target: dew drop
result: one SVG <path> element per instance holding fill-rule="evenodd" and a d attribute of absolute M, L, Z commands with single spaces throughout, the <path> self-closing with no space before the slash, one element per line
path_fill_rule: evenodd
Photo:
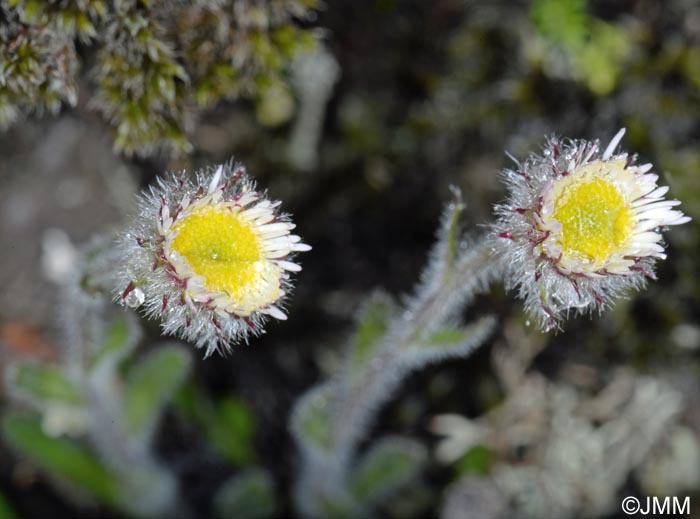
<path fill-rule="evenodd" d="M 531 326 L 531 322 L 530 320 L 526 320 L 525 324 L 528 328 L 529 327 Z"/>
<path fill-rule="evenodd" d="M 548 157 L 552 155 L 552 150 L 548 148 L 543 150 L 543 155 L 546 157 Z"/>
<path fill-rule="evenodd" d="M 136 288 L 130 292 L 126 297 L 124 301 L 127 306 L 131 308 L 135 309 L 139 307 L 144 303 L 145 299 L 145 295 L 141 289 Z"/>

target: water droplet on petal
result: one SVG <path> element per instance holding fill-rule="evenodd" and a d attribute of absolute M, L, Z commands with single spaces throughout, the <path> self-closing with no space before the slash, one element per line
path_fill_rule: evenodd
<path fill-rule="evenodd" d="M 543 155 L 546 157 L 548 157 L 552 155 L 552 150 L 548 148 L 543 150 Z"/>
<path fill-rule="evenodd" d="M 131 308 L 135 309 L 139 307 L 144 303 L 145 299 L 145 295 L 141 289 L 136 288 L 130 292 L 126 297 L 124 301 L 127 306 Z"/>

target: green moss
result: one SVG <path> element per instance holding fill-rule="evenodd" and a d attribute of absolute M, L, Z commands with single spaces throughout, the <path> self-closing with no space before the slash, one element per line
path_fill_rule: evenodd
<path fill-rule="evenodd" d="M 155 153 L 178 155 L 192 150 L 188 137 L 200 108 L 214 106 L 218 101 L 245 96 L 259 101 L 271 85 L 282 85 L 280 91 L 287 91 L 286 68 L 295 55 L 314 46 L 317 39 L 312 31 L 298 27 L 291 16 L 302 17 L 312 3 L 272 1 L 268 11 L 253 4 L 234 10 L 231 1 L 220 3 L 156 3 L 132 0 L 109 4 L 101 0 L 65 0 L 59 1 L 9 0 L 7 17 L 11 22 L 0 30 L 0 66 L 0 95 L 0 127 L 7 127 L 24 114 L 46 111 L 57 112 L 64 104 L 73 105 L 77 100 L 78 61 L 73 40 L 77 38 L 97 51 L 97 64 L 91 74 L 90 106 L 95 107 L 114 129 L 114 149 L 127 155 L 149 156 Z"/>

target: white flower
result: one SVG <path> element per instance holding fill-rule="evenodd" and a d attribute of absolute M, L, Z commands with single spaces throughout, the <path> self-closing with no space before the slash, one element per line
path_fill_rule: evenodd
<path fill-rule="evenodd" d="M 651 173 L 652 164 L 637 165 L 635 156 L 614 152 L 625 133 L 622 128 L 604 151 L 600 149 L 599 142 L 561 140 L 554 137 L 548 141 L 541 156 L 532 155 L 515 170 L 507 170 L 502 173 L 510 191 L 507 202 L 496 207 L 498 218 L 492 237 L 497 251 L 503 261 L 507 286 L 517 288 L 527 310 L 544 330 L 551 330 L 572 308 L 582 312 L 595 309 L 601 310 L 617 296 L 628 290 L 643 288 L 647 277 L 654 279 L 654 262 L 666 257 L 660 232 L 664 227 L 686 223 L 691 219 L 673 208 L 680 201 L 663 199 L 669 188 L 657 186 L 658 175 Z"/>
<path fill-rule="evenodd" d="M 277 212 L 280 202 L 270 202 L 248 179 L 242 166 L 227 164 L 197 174 L 194 182 L 183 173 L 166 180 L 158 179 L 158 185 L 140 199 L 139 212 L 126 232 L 120 237 L 118 248 L 123 264 L 118 277 L 117 302 L 132 307 L 143 306 L 147 316 L 161 320 L 164 333 L 177 335 L 199 347 L 206 347 L 206 356 L 217 350 L 227 351 L 232 344 L 261 333 L 266 315 L 282 320 L 287 318 L 282 309 L 282 302 L 291 288 L 289 273 L 301 270 L 301 266 L 291 260 L 294 253 L 311 250 L 299 237 L 290 233 L 295 226 L 285 214 Z"/>

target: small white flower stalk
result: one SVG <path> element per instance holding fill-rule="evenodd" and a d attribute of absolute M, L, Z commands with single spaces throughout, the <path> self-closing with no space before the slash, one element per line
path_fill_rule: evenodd
<path fill-rule="evenodd" d="M 529 313 L 545 331 L 553 330 L 573 310 L 583 313 L 597 309 L 601 311 L 617 297 L 632 289 L 641 289 L 648 278 L 654 279 L 654 262 L 666 258 L 661 232 L 666 226 L 685 224 L 691 219 L 674 208 L 680 201 L 663 199 L 669 188 L 657 185 L 658 175 L 651 173 L 652 164 L 636 164 L 636 156 L 616 150 L 626 130 L 621 129 L 603 150 L 598 141 L 573 140 L 554 138 L 548 140 L 541 155 L 532 155 L 522 163 L 515 160 L 518 168 L 502 173 L 510 191 L 506 203 L 496 206 L 497 221 L 493 227 L 492 239 L 496 253 L 502 260 L 507 287 L 517 289 Z"/>
<path fill-rule="evenodd" d="M 124 262 L 118 275 L 116 300 L 120 303 L 133 308 L 143 307 L 146 315 L 160 320 L 164 333 L 176 335 L 205 349 L 207 357 L 215 351 L 226 353 L 235 343 L 261 333 L 267 315 L 284 321 L 283 303 L 291 288 L 290 273 L 300 271 L 302 267 L 292 259 L 295 253 L 310 250 L 310 246 L 301 242 L 301 237 L 290 233 L 295 227 L 287 215 L 278 211 L 280 203 L 268 200 L 264 193 L 257 191 L 241 165 L 229 163 L 197 173 L 194 180 L 182 173 L 158 181 L 158 186 L 141 196 L 138 214 L 118 241 L 118 255 Z"/>

